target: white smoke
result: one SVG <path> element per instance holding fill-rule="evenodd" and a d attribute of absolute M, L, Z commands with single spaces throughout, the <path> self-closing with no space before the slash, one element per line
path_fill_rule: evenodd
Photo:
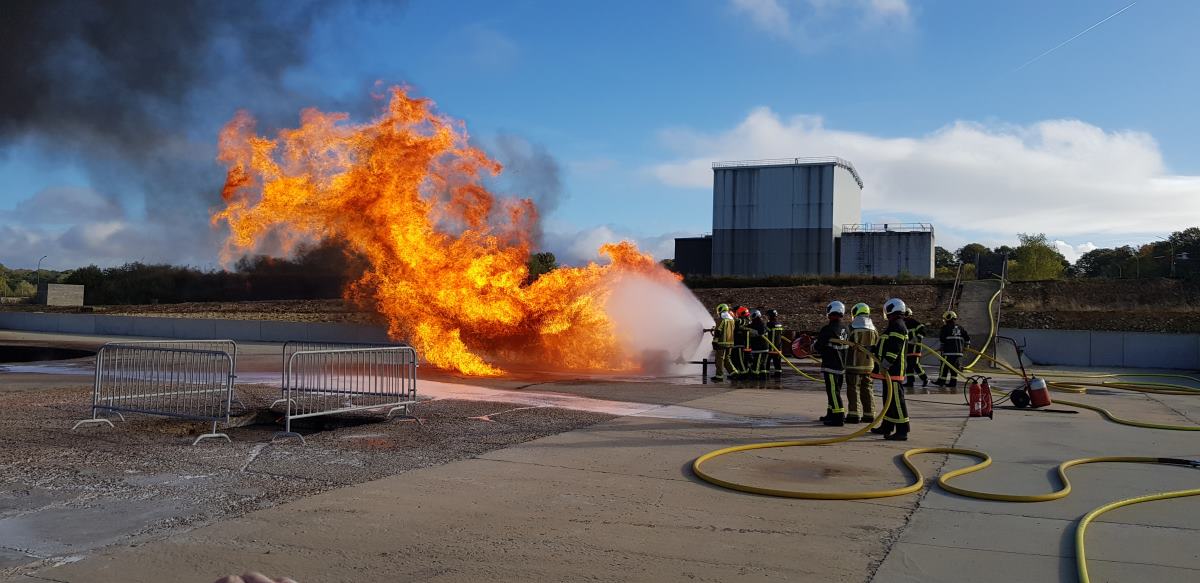
<path fill-rule="evenodd" d="M 637 358 L 649 357 L 652 362 L 644 362 L 645 373 L 684 374 L 697 371 L 696 365 L 680 364 L 704 358 L 711 349 L 711 335 L 702 331 L 715 325 L 710 313 L 681 282 L 664 282 L 633 274 L 625 274 L 612 281 L 612 290 L 606 305 L 606 311 L 615 325 L 618 340 L 627 352 Z"/>

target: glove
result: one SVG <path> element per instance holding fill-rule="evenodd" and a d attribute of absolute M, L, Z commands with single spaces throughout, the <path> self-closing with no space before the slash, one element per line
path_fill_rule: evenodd
<path fill-rule="evenodd" d="M 892 361 L 885 359 L 883 359 L 880 364 L 880 372 L 889 371 L 892 367 Z"/>

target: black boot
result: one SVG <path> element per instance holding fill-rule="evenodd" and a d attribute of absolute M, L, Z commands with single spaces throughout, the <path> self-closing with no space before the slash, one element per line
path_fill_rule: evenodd
<path fill-rule="evenodd" d="M 844 413 L 830 413 L 827 418 L 823 420 L 824 425 L 829 426 L 837 426 L 839 427 L 844 425 Z"/>
<path fill-rule="evenodd" d="M 870 432 L 879 435 L 887 435 L 891 433 L 894 429 L 894 425 L 891 421 L 883 420 L 880 426 L 872 428 Z"/>
<path fill-rule="evenodd" d="M 939 386 L 945 386 L 946 382 L 944 379 L 940 378 L 936 379 L 933 384 Z"/>
<path fill-rule="evenodd" d="M 856 424 L 860 423 L 860 417 L 854 414 L 850 414 L 845 417 L 844 423 L 849 424 Z"/>
<path fill-rule="evenodd" d="M 953 388 L 957 386 L 957 378 L 951 378 L 949 382 L 945 385 L 949 388 Z"/>
<path fill-rule="evenodd" d="M 895 433 L 889 435 L 885 435 L 885 439 L 893 441 L 907 441 L 909 432 L 909 422 L 904 422 L 906 423 L 897 424 Z"/>
<path fill-rule="evenodd" d="M 715 376 L 710 378 L 711 381 L 715 383 L 716 382 L 723 382 L 725 377 L 721 376 Z"/>
<path fill-rule="evenodd" d="M 902 386 L 905 388 L 913 388 L 914 386 L 914 377 L 908 377 L 905 382 Z"/>
<path fill-rule="evenodd" d="M 922 385 L 924 387 L 928 386 L 929 380 L 927 375 L 926 375 L 921 375 Z"/>

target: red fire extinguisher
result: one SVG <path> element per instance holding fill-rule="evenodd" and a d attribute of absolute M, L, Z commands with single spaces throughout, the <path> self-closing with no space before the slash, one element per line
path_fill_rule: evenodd
<path fill-rule="evenodd" d="M 968 381 L 968 400 L 970 412 L 969 417 L 984 417 L 993 418 L 993 413 L 991 391 L 988 377 L 973 376 Z"/>

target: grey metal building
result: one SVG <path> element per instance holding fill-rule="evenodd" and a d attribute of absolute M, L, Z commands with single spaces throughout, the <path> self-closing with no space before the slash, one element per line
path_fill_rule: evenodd
<path fill-rule="evenodd" d="M 935 269 L 934 260 L 935 241 L 933 225 L 925 223 L 906 223 L 902 224 L 881 224 L 843 225 L 841 230 L 840 249 L 841 273 L 852 275 L 893 276 L 906 275 L 914 277 L 933 278 Z"/>
<path fill-rule="evenodd" d="M 850 161 L 829 157 L 725 162 L 714 163 L 712 258 L 712 275 L 763 276 L 838 273 L 838 241 L 843 225 L 860 221 L 862 181 Z"/>
<path fill-rule="evenodd" d="M 707 276 L 712 274 L 712 235 L 704 235 L 704 236 L 675 238 L 675 271 L 686 276 Z"/>

